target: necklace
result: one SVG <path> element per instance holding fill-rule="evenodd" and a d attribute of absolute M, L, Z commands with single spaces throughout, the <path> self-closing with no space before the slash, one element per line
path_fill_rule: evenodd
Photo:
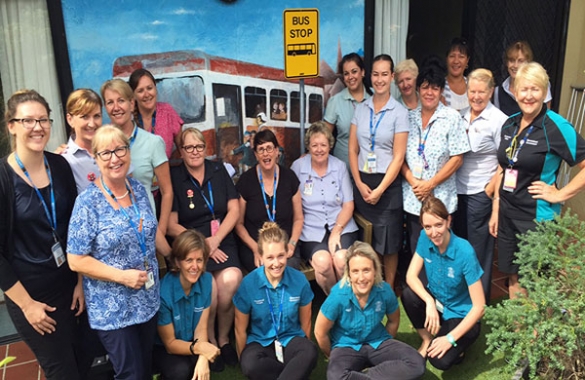
<path fill-rule="evenodd" d="M 115 196 L 115 199 L 120 200 L 126 197 L 127 195 L 128 197 L 129 191 L 128 189 L 123 195 L 119 196 Z"/>

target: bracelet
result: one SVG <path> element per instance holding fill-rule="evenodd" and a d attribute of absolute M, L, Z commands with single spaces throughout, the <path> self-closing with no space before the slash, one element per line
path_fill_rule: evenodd
<path fill-rule="evenodd" d="M 499 201 L 500 199 L 500 197 L 495 197 L 494 196 L 493 201 Z"/>
<path fill-rule="evenodd" d="M 194 345 L 199 341 L 197 340 L 199 339 L 195 338 L 190 345 L 189 350 L 190 348 L 190 351 L 193 356 L 197 356 L 194 352 Z"/>
<path fill-rule="evenodd" d="M 289 240 L 289 244 L 293 245 L 293 247 L 296 247 L 297 241 L 293 240 Z"/>
<path fill-rule="evenodd" d="M 453 347 L 457 347 L 457 344 L 453 336 L 452 336 L 449 332 L 446 336 L 447 339 L 450 344 L 452 344 Z"/>

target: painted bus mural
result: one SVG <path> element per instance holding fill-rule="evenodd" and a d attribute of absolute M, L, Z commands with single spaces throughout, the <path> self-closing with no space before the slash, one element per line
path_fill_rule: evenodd
<path fill-rule="evenodd" d="M 213 56 L 197 50 L 184 50 L 171 52 L 125 56 L 115 60 L 112 75 L 126 80 L 135 69 L 144 68 L 150 71 L 156 79 L 159 100 L 171 104 L 185 122 L 184 128 L 195 127 L 203 132 L 207 143 L 207 156 L 229 163 L 237 169 L 243 166 L 238 164 L 242 158 L 241 147 L 245 145 L 251 133 L 261 128 L 269 128 L 274 131 L 280 144 L 284 149 L 284 164 L 288 166 L 300 155 L 300 109 L 301 101 L 298 82 L 285 79 L 283 70 L 221 57 Z M 324 106 L 324 78 L 305 79 L 305 128 L 311 123 L 322 119 Z"/>

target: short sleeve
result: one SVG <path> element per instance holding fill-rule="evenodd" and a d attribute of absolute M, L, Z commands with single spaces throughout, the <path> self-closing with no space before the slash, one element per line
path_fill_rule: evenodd
<path fill-rule="evenodd" d="M 383 282 L 384 290 L 384 298 L 386 302 L 386 314 L 391 314 L 398 310 L 399 306 L 397 298 L 394 292 L 390 286 L 385 282 Z"/>
<path fill-rule="evenodd" d="M 248 201 L 251 195 L 252 187 L 252 176 L 255 175 L 255 166 L 244 173 L 240 178 L 236 185 L 237 192 L 241 195 L 244 200 Z"/>
<path fill-rule="evenodd" d="M 158 320 L 157 324 L 160 326 L 165 326 L 170 324 L 173 322 L 172 315 L 172 308 L 168 301 L 165 297 L 161 296 L 160 305 L 160 307 L 158 313 Z"/>
<path fill-rule="evenodd" d="M 569 166 L 573 166 L 579 163 L 585 159 L 585 141 L 582 136 L 578 134 L 574 127 L 564 118 L 557 114 L 549 111 L 547 115 L 551 117 L 558 129 L 558 131 L 552 131 L 554 135 L 552 133 L 548 140 L 550 145 L 550 150 L 567 162 Z"/>
<path fill-rule="evenodd" d="M 243 281 L 240 286 L 233 298 L 233 302 L 235 307 L 241 312 L 245 314 L 250 314 L 251 310 L 251 306 L 249 297 L 249 293 L 247 291 L 247 282 Z"/>
<path fill-rule="evenodd" d="M 332 97 L 329 101 L 325 111 L 324 120 L 329 123 L 335 125 L 336 125 L 338 119 L 337 104 L 338 103 L 336 97 L 340 96 L 336 93 L 336 96 Z"/>
<path fill-rule="evenodd" d="M 469 286 L 480 280 L 483 274 L 483 270 L 480 265 L 476 255 L 475 251 L 471 245 L 468 241 L 462 239 L 464 246 L 464 252 L 461 253 L 466 256 L 466 261 L 463 268 L 463 273 L 466 282 L 468 286 Z"/>
<path fill-rule="evenodd" d="M 396 117 L 395 126 L 395 134 L 400 133 L 407 133 L 410 131 L 409 116 L 408 110 L 400 103 L 396 102 L 397 113 Z"/>
<path fill-rule="evenodd" d="M 339 284 L 335 285 L 330 294 L 325 300 L 322 305 L 320 309 L 321 313 L 329 320 L 333 322 L 338 321 L 341 317 L 341 312 L 340 314 L 341 306 L 339 299 L 340 299 L 339 294 Z"/>
<path fill-rule="evenodd" d="M 449 132 L 448 141 L 449 155 L 454 156 L 466 153 L 466 152 L 470 151 L 470 147 L 468 138 L 464 124 L 464 118 L 459 117 L 459 113 L 455 111 L 456 115 L 449 121 L 453 123 Z"/>
<path fill-rule="evenodd" d="M 97 233 L 97 219 L 93 208 L 88 207 L 87 201 L 88 201 L 87 197 L 79 196 L 76 200 L 70 220 L 69 225 L 67 247 L 67 252 L 71 254 L 82 255 L 86 255 L 91 253 L 93 243 Z M 89 192 L 85 192 L 85 194 L 89 194 Z"/>
<path fill-rule="evenodd" d="M 212 286 L 212 277 L 211 273 L 207 272 L 206 272 L 201 276 L 200 280 L 202 283 L 202 287 L 201 285 L 203 296 L 204 302 L 202 306 L 203 306 L 205 310 L 211 306 Z"/>
<path fill-rule="evenodd" d="M 153 148 L 152 156 L 152 160 L 153 168 L 156 168 L 166 162 L 168 162 L 168 158 L 166 155 L 166 146 L 164 141 L 161 136 L 155 135 L 151 135 L 157 138 Z"/>
<path fill-rule="evenodd" d="M 294 196 L 299 190 L 300 182 L 297 176 L 292 170 L 288 169 L 287 170 L 288 174 L 290 177 L 290 181 L 286 182 L 289 183 L 290 187 L 289 192 Z"/>
<path fill-rule="evenodd" d="M 238 191 L 237 191 L 235 186 L 224 165 L 221 165 L 220 173 L 222 181 L 224 181 L 226 188 L 226 190 L 227 200 L 238 199 L 239 197 Z"/>
<path fill-rule="evenodd" d="M 349 202 L 354 200 L 353 194 L 353 190 L 351 182 L 346 165 L 343 162 L 343 165 L 340 165 L 341 181 L 343 200 L 344 203 Z"/>
<path fill-rule="evenodd" d="M 309 283 L 304 276 L 300 279 L 303 281 L 303 286 L 301 292 L 300 306 L 305 306 L 307 305 L 313 300 L 314 296 Z"/>

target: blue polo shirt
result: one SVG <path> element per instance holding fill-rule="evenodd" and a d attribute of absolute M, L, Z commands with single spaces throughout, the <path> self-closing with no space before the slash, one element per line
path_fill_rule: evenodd
<path fill-rule="evenodd" d="M 464 318 L 472 308 L 472 303 L 468 287 L 481 279 L 483 272 L 473 248 L 468 241 L 457 236 L 451 232 L 451 238 L 445 253 L 441 254 L 437 248 L 423 231 L 420 236 L 415 253 L 424 259 L 424 265 L 428 279 L 428 287 L 433 296 L 444 306 L 443 319 Z"/>
<path fill-rule="evenodd" d="M 240 312 L 249 315 L 249 320 L 247 343 L 256 342 L 265 347 L 271 344 L 277 337 L 276 330 L 272 321 L 267 295 L 269 296 L 274 312 L 275 320 L 280 316 L 279 307 L 282 299 L 282 315 L 280 322 L 278 338 L 284 347 L 291 339 L 298 336 L 303 338 L 305 334 L 301 327 L 299 317 L 299 307 L 308 305 L 312 300 L 314 296 L 309 283 L 304 274 L 294 268 L 286 267 L 281 281 L 275 288 L 270 284 L 265 274 L 264 266 L 260 266 L 244 277 L 237 292 L 233 298 L 234 305 Z"/>
<path fill-rule="evenodd" d="M 186 295 L 181 285 L 178 273 L 169 273 L 162 279 L 160 292 L 161 298 L 161 303 L 158 315 L 158 325 L 163 326 L 173 323 L 175 338 L 184 341 L 192 341 L 194 336 L 194 332 L 198 324 L 203 311 L 211 306 L 212 282 L 212 276 L 209 272 L 204 272 L 196 283 L 192 285 L 190 294 Z M 157 335 L 157 343 L 161 344 L 160 338 Z"/>
<path fill-rule="evenodd" d="M 368 344 L 375 349 L 384 341 L 392 338 L 382 323 L 384 317 L 395 312 L 399 307 L 397 299 L 391 288 L 385 281 L 372 287 L 367 303 L 362 309 L 349 283 L 340 288 L 341 280 L 332 289 L 330 294 L 324 302 L 320 310 L 326 318 L 335 323 L 330 332 L 332 348 L 343 347 L 349 347 L 359 352 L 363 344 Z"/>

